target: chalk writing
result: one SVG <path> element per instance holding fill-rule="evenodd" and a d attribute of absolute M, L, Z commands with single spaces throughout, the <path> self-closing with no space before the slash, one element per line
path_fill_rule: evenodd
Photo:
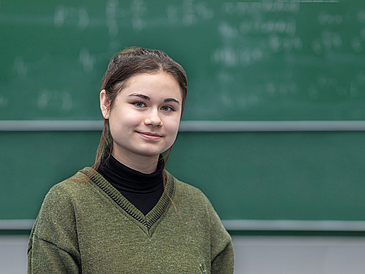
<path fill-rule="evenodd" d="M 227 2 L 223 3 L 223 8 L 224 12 L 231 15 L 234 14 L 241 14 L 252 13 L 263 12 L 267 13 L 278 12 L 283 12 L 298 13 L 301 5 L 297 2 L 291 1 L 284 2 L 284 1 L 279 2 L 277 1 L 268 1 L 262 2 L 256 1 L 254 2 Z"/>
<path fill-rule="evenodd" d="M 89 73 L 94 69 L 95 61 L 95 57 L 90 55 L 89 49 L 85 48 L 80 50 L 79 61 L 83 66 L 84 71 L 88 73 Z"/>
<path fill-rule="evenodd" d="M 321 12 L 318 16 L 318 22 L 322 25 L 338 25 L 342 24 L 343 20 L 344 20 L 342 15 L 332 15 L 327 12 Z"/>
<path fill-rule="evenodd" d="M 109 35 L 115 37 L 118 33 L 119 27 L 118 29 L 118 24 L 116 19 L 117 17 L 116 13 L 118 9 L 119 3 L 119 1 L 117 0 L 108 0 L 106 6 L 106 24 L 109 30 Z"/>
<path fill-rule="evenodd" d="M 238 32 L 237 28 L 234 27 L 225 22 L 224 22 L 220 24 L 218 28 L 219 34 L 223 37 L 227 38 L 232 39 L 238 36 Z"/>
<path fill-rule="evenodd" d="M 182 24 L 189 26 L 196 24 L 201 20 L 209 20 L 213 18 L 215 13 L 213 9 L 209 8 L 209 6 L 204 2 L 197 2 L 197 3 L 193 0 L 183 0 L 181 6 L 175 5 L 170 4 L 166 9 L 166 14 L 170 23 L 175 24 L 182 21 Z"/>
<path fill-rule="evenodd" d="M 265 34 L 278 33 L 293 35 L 295 34 L 296 30 L 296 20 L 293 18 L 287 18 L 289 19 L 268 20 L 264 21 L 254 20 L 246 20 L 241 22 L 239 28 L 240 32 L 245 34 L 252 33 L 261 33 Z"/>
<path fill-rule="evenodd" d="M 38 95 L 37 106 L 39 110 L 43 110 L 48 109 L 66 111 L 66 112 L 71 110 L 73 103 L 72 97 L 71 96 L 69 92 L 64 91 L 52 90 L 44 89 L 40 91 Z"/>
<path fill-rule="evenodd" d="M 88 26 L 90 21 L 88 12 L 84 9 L 83 8 L 67 7 L 63 5 L 58 5 L 60 6 L 56 6 L 55 10 L 54 19 L 54 23 L 56 27 L 61 27 L 65 24 L 66 20 L 70 20 L 70 22 L 77 22 L 76 24 L 80 30 L 85 30 Z"/>
<path fill-rule="evenodd" d="M 290 51 L 295 50 L 300 51 L 303 47 L 303 43 L 302 39 L 298 36 L 290 37 L 281 37 L 275 34 L 273 34 L 268 37 L 268 42 L 269 46 L 272 51 L 277 53 L 283 51 Z"/>
<path fill-rule="evenodd" d="M 364 23 L 365 21 L 365 11 L 364 9 L 360 9 L 357 13 L 356 18 L 357 16 L 357 20 L 361 23 Z"/>
<path fill-rule="evenodd" d="M 341 49 L 341 48 L 343 44 L 343 40 L 341 36 L 338 32 L 322 31 L 321 36 L 320 38 L 314 40 L 311 45 L 312 47 L 313 52 L 319 55 L 324 53 L 327 51 L 334 49 Z"/>
<path fill-rule="evenodd" d="M 131 10 L 130 8 L 131 16 L 133 18 L 131 18 L 133 29 L 138 30 L 142 30 L 145 26 L 145 22 L 143 19 L 147 11 L 147 7 L 144 1 L 142 0 L 133 0 L 131 4 Z"/>
<path fill-rule="evenodd" d="M 243 48 L 239 50 L 234 49 L 226 47 L 227 48 L 217 49 L 215 50 L 212 55 L 212 59 L 214 63 L 218 63 L 223 64 L 228 67 L 245 66 L 249 65 L 262 59 L 263 57 L 263 53 L 261 48 Z"/>
<path fill-rule="evenodd" d="M 46 115 L 52 118 L 59 116 L 72 117 L 77 114 L 74 106 L 80 106 L 85 97 L 83 89 L 90 91 L 99 85 L 93 76 L 104 70 L 111 55 L 128 45 L 157 46 L 164 44 L 168 53 L 181 52 L 183 64 L 197 64 L 192 66 L 192 89 L 197 84 L 198 93 L 211 92 L 215 95 L 205 101 L 211 105 L 222 104 L 221 116 L 227 112 L 238 113 L 243 109 L 249 113 L 263 109 L 269 102 L 278 107 L 284 106 L 290 108 L 303 101 L 314 102 L 315 108 L 325 105 L 347 104 L 347 102 L 365 102 L 365 70 L 362 63 L 365 58 L 365 4 L 358 3 L 351 5 L 337 1 L 297 0 L 233 1 L 173 0 L 162 3 L 143 0 L 107 0 L 101 3 L 88 2 L 82 5 L 66 4 L 51 4 L 39 9 L 33 8 L 20 14 L 15 11 L 15 6 L 1 1 L 0 25 L 5 29 L 9 44 L 5 46 L 2 74 L 6 74 L 0 88 L 10 92 L 27 92 L 27 98 L 34 97 L 24 108 L 35 117 Z M 0 94 L 0 108 L 8 107 L 14 98 Z M 64 47 L 53 35 L 60 33 L 60 39 L 73 39 L 76 43 Z M 68 87 L 68 82 L 76 86 L 77 94 Z M 85 32 L 79 37 L 75 37 L 75 30 Z M 20 35 L 11 34 L 16 26 Z M 44 41 L 38 37 L 52 37 Z M 22 91 L 21 86 L 27 86 L 26 90 Z M 87 104 L 96 103 L 90 100 Z"/>
<path fill-rule="evenodd" d="M 6 108 L 8 105 L 8 100 L 5 96 L 1 95 L 0 96 L 0 108 Z"/>
<path fill-rule="evenodd" d="M 272 98 L 275 97 L 280 97 L 284 98 L 288 96 L 289 95 L 293 95 L 298 93 L 299 91 L 299 87 L 296 82 L 291 81 L 286 83 L 280 82 L 281 83 L 275 82 L 271 82 L 271 81 L 265 84 L 265 90 L 268 95 Z"/>
<path fill-rule="evenodd" d="M 147 14 L 147 6 L 144 0 L 135 0 L 131 1 L 130 6 L 126 8 L 122 8 L 120 2 L 117 0 L 108 0 L 106 4 L 106 24 L 109 30 L 109 35 L 115 38 L 118 34 L 120 26 L 118 25 L 122 22 L 127 21 L 131 23 L 133 29 L 139 31 L 145 28 L 146 26 L 145 18 Z"/>
<path fill-rule="evenodd" d="M 20 56 L 19 56 L 15 58 L 14 63 L 14 70 L 16 71 L 18 78 L 24 78 L 28 76 L 29 66 L 29 65 L 25 63 L 24 58 Z"/>

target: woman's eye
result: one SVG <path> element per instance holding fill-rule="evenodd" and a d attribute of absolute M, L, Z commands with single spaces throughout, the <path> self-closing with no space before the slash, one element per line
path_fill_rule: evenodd
<path fill-rule="evenodd" d="M 134 105 L 137 107 L 145 107 L 146 105 L 142 102 L 134 102 Z"/>
<path fill-rule="evenodd" d="M 171 107 L 167 106 L 163 106 L 161 109 L 164 111 L 173 111 L 175 110 Z"/>

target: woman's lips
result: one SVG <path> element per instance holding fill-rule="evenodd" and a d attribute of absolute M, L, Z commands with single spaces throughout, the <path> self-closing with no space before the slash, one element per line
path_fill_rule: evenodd
<path fill-rule="evenodd" d="M 154 133 L 144 132 L 137 132 L 144 138 L 150 140 L 159 140 L 162 136 L 158 134 Z"/>

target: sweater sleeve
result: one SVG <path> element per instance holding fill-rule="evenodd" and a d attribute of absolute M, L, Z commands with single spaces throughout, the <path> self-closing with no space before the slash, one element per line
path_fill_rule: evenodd
<path fill-rule="evenodd" d="M 223 273 L 232 274 L 234 270 L 234 251 L 232 242 L 229 242 L 222 252 L 217 255 L 214 259 L 211 266 L 212 270 L 211 273 L 215 274 L 215 273 L 219 274 Z"/>
<path fill-rule="evenodd" d="M 31 233 L 28 246 L 28 255 L 27 274 L 35 273 L 81 273 L 80 262 L 80 256 L 78 250 L 75 216 L 72 202 L 66 191 L 65 192 L 61 186 L 55 185 L 46 196 Z"/>
<path fill-rule="evenodd" d="M 208 200 L 208 206 L 210 213 L 210 224 L 211 246 L 212 261 L 211 264 L 211 274 L 233 274 L 234 270 L 234 251 L 232 241 L 230 236 L 222 224 L 220 219 L 210 202 Z"/>

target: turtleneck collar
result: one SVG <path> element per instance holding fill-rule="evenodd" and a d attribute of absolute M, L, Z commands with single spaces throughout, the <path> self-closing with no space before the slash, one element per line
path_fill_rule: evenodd
<path fill-rule="evenodd" d="M 156 171 L 150 174 L 145 174 L 138 171 L 132 169 L 124 165 L 117 160 L 106 150 L 101 160 L 100 166 L 97 171 L 102 174 L 111 184 L 119 190 L 138 193 L 147 193 L 155 191 L 163 186 L 163 179 L 164 161 L 161 155 L 156 170 Z"/>

